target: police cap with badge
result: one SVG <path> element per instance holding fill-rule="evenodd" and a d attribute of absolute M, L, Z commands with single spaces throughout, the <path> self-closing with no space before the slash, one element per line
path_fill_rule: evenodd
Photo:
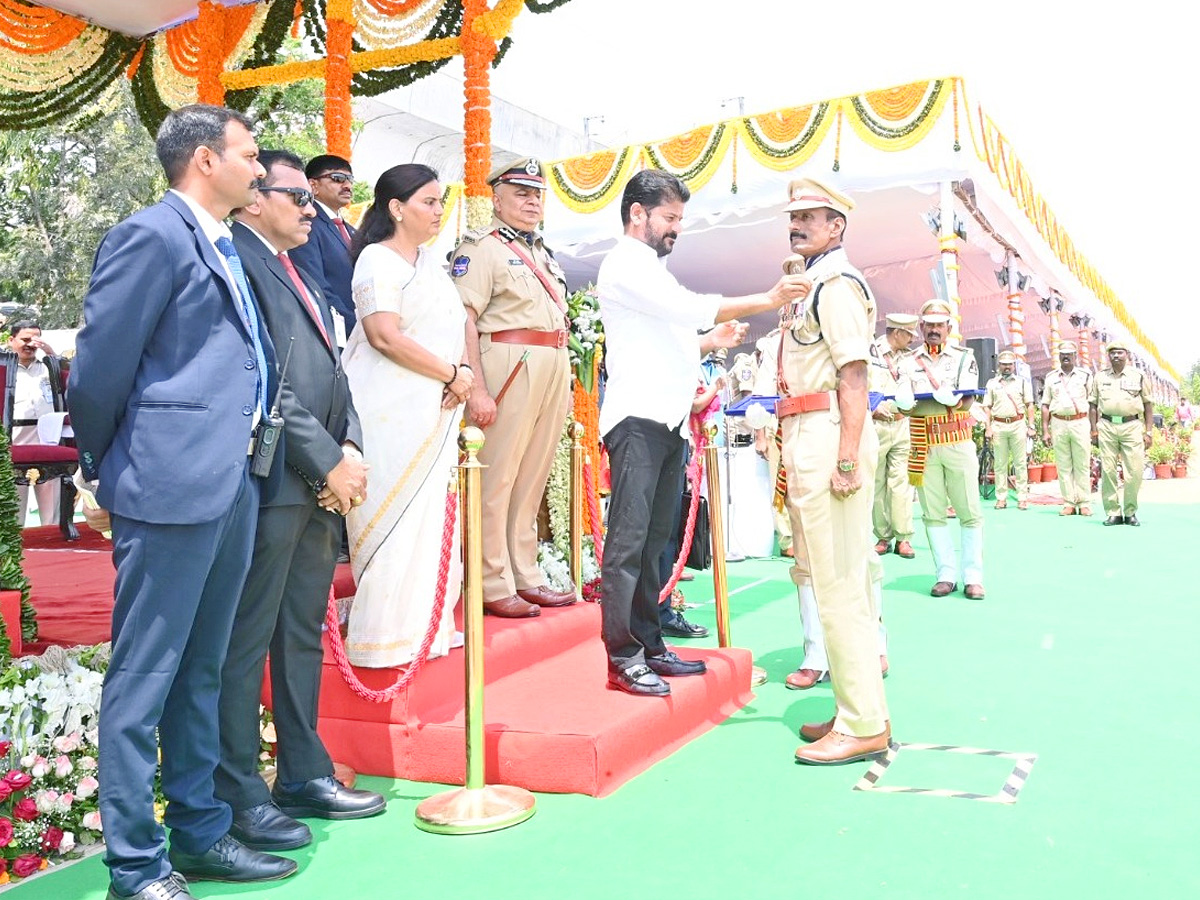
<path fill-rule="evenodd" d="M 542 190 L 546 189 L 546 181 L 540 161 L 536 158 L 524 157 L 514 161 L 501 163 L 494 167 L 488 177 L 487 181 L 490 186 L 495 187 L 502 184 L 518 185 Z"/>

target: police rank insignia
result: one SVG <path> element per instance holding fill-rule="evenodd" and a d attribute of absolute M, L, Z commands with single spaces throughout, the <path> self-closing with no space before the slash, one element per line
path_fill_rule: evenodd
<path fill-rule="evenodd" d="M 468 256 L 463 255 L 455 258 L 452 263 L 450 273 L 452 277 L 460 277 L 466 274 L 468 270 L 470 259 Z"/>

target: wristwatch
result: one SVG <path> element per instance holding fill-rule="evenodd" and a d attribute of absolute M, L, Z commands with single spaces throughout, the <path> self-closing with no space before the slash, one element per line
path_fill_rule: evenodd
<path fill-rule="evenodd" d="M 837 467 L 840 472 L 849 473 L 856 471 L 857 464 L 855 460 L 841 459 L 837 461 Z"/>

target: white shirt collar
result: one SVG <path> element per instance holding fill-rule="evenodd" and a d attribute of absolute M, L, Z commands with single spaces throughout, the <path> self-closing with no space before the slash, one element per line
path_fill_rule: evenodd
<path fill-rule="evenodd" d="M 271 242 L 251 225 L 244 221 L 239 220 L 241 224 L 261 241 L 269 250 L 273 256 L 279 256 L 281 251 L 277 250 Z"/>
<path fill-rule="evenodd" d="M 321 201 L 314 199 L 314 203 L 331 219 L 344 219 L 340 212 L 335 211 Z"/>
<path fill-rule="evenodd" d="M 232 237 L 231 231 L 225 223 L 217 220 L 193 198 L 178 190 L 173 188 L 169 191 L 180 198 L 194 215 L 203 232 L 208 240 L 215 245 L 217 240 L 222 237 L 228 238 Z"/>

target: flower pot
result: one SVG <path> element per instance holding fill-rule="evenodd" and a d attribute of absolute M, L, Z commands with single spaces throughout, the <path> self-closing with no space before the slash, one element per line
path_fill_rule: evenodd
<path fill-rule="evenodd" d="M 1172 467 L 1168 464 L 1154 464 L 1154 473 L 1155 479 L 1163 479 L 1173 477 Z"/>
<path fill-rule="evenodd" d="M 1027 468 L 1028 483 L 1039 483 L 1043 481 L 1044 466 L 1040 464 L 1030 465 Z"/>
<path fill-rule="evenodd" d="M 1051 463 L 1049 464 L 1044 464 L 1042 471 L 1042 482 L 1051 482 L 1057 479 L 1057 468 L 1056 464 Z"/>
<path fill-rule="evenodd" d="M 1173 477 L 1178 478 L 1187 478 L 1187 465 L 1177 465 L 1173 467 Z"/>

